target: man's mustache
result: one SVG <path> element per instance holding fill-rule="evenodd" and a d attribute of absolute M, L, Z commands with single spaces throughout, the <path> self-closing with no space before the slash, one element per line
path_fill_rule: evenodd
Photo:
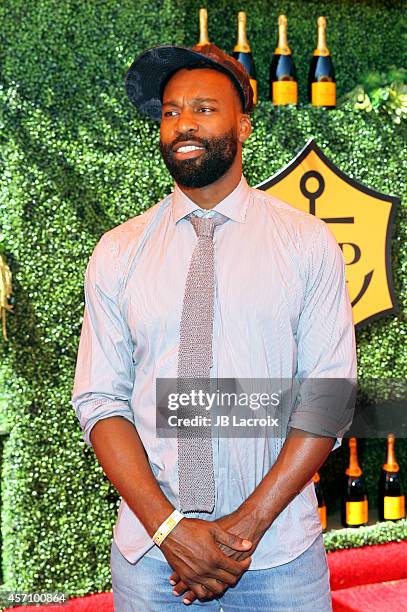
<path fill-rule="evenodd" d="M 200 138 L 195 136 L 192 134 L 182 134 L 176 138 L 169 146 L 170 149 L 174 149 L 172 148 L 179 143 L 184 142 L 193 141 L 200 144 L 206 148 L 208 148 L 209 143 L 210 142 L 205 139 Z"/>

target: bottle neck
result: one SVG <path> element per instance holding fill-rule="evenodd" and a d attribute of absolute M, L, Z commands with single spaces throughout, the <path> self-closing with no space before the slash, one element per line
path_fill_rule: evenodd
<path fill-rule="evenodd" d="M 350 453 L 349 466 L 346 470 L 346 475 L 353 477 L 359 477 L 362 475 L 362 471 L 360 467 L 358 462 L 357 447 L 357 443 L 355 438 L 351 438 L 349 442 Z"/>
<path fill-rule="evenodd" d="M 247 53 L 252 51 L 251 50 L 247 37 L 247 27 L 246 29 L 247 22 L 246 13 L 242 11 L 238 13 L 238 35 L 237 42 L 234 48 L 234 52 L 243 52 Z"/>
<path fill-rule="evenodd" d="M 275 54 L 286 55 L 291 55 L 291 51 L 288 45 L 287 30 L 287 19 L 284 15 L 280 15 L 278 19 L 278 44 L 275 50 Z"/>
<path fill-rule="evenodd" d="M 326 56 L 330 55 L 329 51 L 327 47 L 326 38 L 326 21 L 324 17 L 319 17 L 317 21 L 318 26 L 317 45 L 313 55 L 320 56 Z"/>
<path fill-rule="evenodd" d="M 387 453 L 387 460 L 383 467 L 384 470 L 391 472 L 399 472 L 399 466 L 396 460 L 395 453 L 395 440 L 394 436 L 388 436 Z"/>
<path fill-rule="evenodd" d="M 199 46 L 203 46 L 204 45 L 209 44 L 208 31 L 208 25 L 207 10 L 205 9 L 200 9 L 199 13 L 200 35 L 199 41 L 197 45 Z"/>

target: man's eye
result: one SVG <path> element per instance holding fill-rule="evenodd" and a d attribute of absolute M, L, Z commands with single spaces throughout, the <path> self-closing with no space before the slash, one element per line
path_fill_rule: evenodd
<path fill-rule="evenodd" d="M 177 111 L 173 110 L 171 111 L 165 111 L 164 114 L 165 117 L 171 117 L 176 115 L 177 113 Z"/>
<path fill-rule="evenodd" d="M 200 107 L 199 110 L 201 112 L 212 112 L 214 109 L 207 107 Z"/>

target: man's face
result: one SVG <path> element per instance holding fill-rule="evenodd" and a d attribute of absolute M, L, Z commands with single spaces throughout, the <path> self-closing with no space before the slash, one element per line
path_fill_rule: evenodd
<path fill-rule="evenodd" d="M 242 115 L 240 99 L 229 77 L 215 70 L 205 69 L 181 69 L 170 79 L 165 88 L 163 96 L 163 105 L 160 136 L 160 150 L 167 168 L 174 179 L 179 185 L 189 188 L 200 188 L 213 183 L 225 174 L 235 161 L 239 143 L 239 122 Z"/>

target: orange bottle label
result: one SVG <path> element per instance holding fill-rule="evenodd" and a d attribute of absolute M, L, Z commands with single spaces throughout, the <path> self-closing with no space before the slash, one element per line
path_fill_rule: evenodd
<path fill-rule="evenodd" d="M 311 86 L 312 105 L 317 106 L 336 106 L 336 82 L 313 82 Z"/>
<path fill-rule="evenodd" d="M 323 507 L 318 507 L 318 510 L 321 522 L 322 528 L 324 530 L 326 529 L 327 523 L 327 511 L 326 506 L 321 506 Z"/>
<path fill-rule="evenodd" d="M 368 522 L 368 500 L 353 502 L 346 502 L 346 523 L 350 525 L 361 525 Z"/>
<path fill-rule="evenodd" d="M 296 81 L 274 81 L 272 84 L 272 90 L 273 104 L 276 105 L 297 104 L 298 96 L 298 85 Z"/>
<path fill-rule="evenodd" d="M 254 79 L 250 78 L 250 84 L 253 90 L 253 100 L 254 104 L 257 104 L 258 100 L 258 94 L 257 81 Z"/>
<path fill-rule="evenodd" d="M 384 520 L 395 520 L 405 518 L 405 495 L 401 496 L 394 497 L 390 496 L 384 496 Z"/>

